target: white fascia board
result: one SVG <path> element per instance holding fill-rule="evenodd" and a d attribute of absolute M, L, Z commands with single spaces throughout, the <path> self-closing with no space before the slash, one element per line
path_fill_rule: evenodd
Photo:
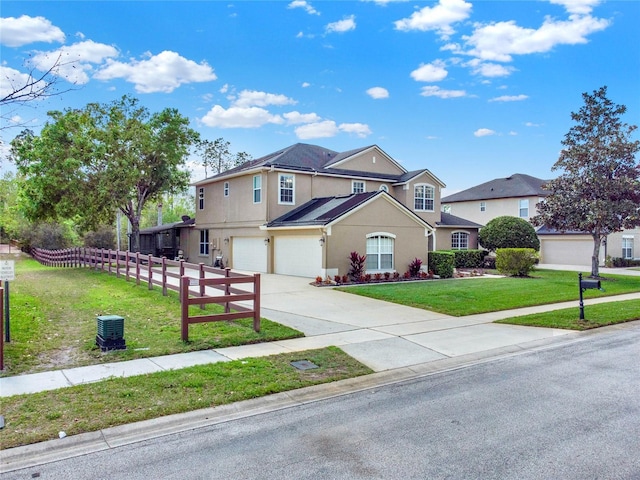
<path fill-rule="evenodd" d="M 361 155 L 361 154 L 375 150 L 404 172 L 407 172 L 406 168 L 404 167 L 385 152 L 377 145 L 372 145 L 371 147 L 367 148 L 356 153 L 339 161 L 340 162 L 332 163 L 328 168 L 332 168 L 345 162 L 352 159 L 353 156 Z"/>
<path fill-rule="evenodd" d="M 223 181 L 234 178 L 251 174 L 255 175 L 256 174 L 265 171 L 269 169 L 263 166 L 258 166 L 250 169 L 244 170 L 227 175 L 216 176 L 216 177 L 205 179 L 191 184 L 189 185 L 197 187 L 216 182 Z"/>
<path fill-rule="evenodd" d="M 404 182 L 399 182 L 392 185 L 397 186 L 404 185 L 414 180 L 425 174 L 429 174 L 439 185 L 442 188 L 446 188 L 446 184 L 443 182 L 428 169 L 423 169 L 423 170 L 413 177 L 408 180 Z"/>

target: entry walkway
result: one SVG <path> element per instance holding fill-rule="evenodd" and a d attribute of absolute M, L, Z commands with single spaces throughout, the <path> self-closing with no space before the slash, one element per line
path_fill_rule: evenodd
<path fill-rule="evenodd" d="M 571 307 L 578 308 L 577 301 L 461 317 L 455 317 L 415 308 L 390 303 L 337 291 L 331 288 L 310 286 L 308 279 L 262 274 L 262 316 L 269 319 L 302 331 L 307 337 L 295 339 L 163 356 L 17 376 L 0 378 L 0 397 L 49 390 L 98 381 L 111 377 L 125 377 L 211 363 L 333 346 L 337 346 L 376 372 L 445 361 L 466 356 L 479 357 L 507 352 L 555 341 L 576 334 L 566 330 L 494 324 L 495 320 L 516 316 Z M 586 300 L 584 305 L 640 298 L 640 293 Z M 460 281 L 484 281 L 483 277 Z"/>

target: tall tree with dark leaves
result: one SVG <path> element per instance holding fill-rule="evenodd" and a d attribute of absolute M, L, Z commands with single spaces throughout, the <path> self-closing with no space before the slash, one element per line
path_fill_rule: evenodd
<path fill-rule="evenodd" d="M 640 164 L 636 155 L 640 150 L 640 141 L 631 139 L 637 126 L 624 123 L 621 118 L 626 112 L 626 106 L 615 104 L 607 98 L 607 87 L 602 87 L 592 93 L 583 93 L 584 104 L 577 113 L 571 113 L 574 123 L 562 142 L 563 148 L 552 170 L 563 170 L 559 176 L 544 187 L 551 193 L 537 206 L 539 214 L 531 220 L 536 225 L 545 225 L 562 232 L 579 231 L 591 234 L 594 243 L 591 261 L 591 277 L 599 277 L 599 256 L 601 243 L 609 234 L 640 225 Z"/>
<path fill-rule="evenodd" d="M 189 127 L 189 121 L 173 108 L 152 114 L 132 97 L 124 96 L 120 100 L 107 104 L 91 103 L 83 109 L 49 112 L 52 121 L 46 124 L 38 137 L 26 131 L 12 142 L 12 157 L 19 171 L 24 177 L 22 193 L 27 217 L 33 220 L 53 220 L 73 218 L 86 230 L 112 222 L 118 209 L 128 218 L 132 226 L 132 250 L 138 250 L 140 219 L 145 203 L 161 198 L 163 193 L 174 193 L 184 191 L 188 185 L 190 176 L 185 166 L 190 147 L 198 140 L 198 134 Z"/>

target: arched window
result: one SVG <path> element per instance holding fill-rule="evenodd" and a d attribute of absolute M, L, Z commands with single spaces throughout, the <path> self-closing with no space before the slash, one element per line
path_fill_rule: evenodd
<path fill-rule="evenodd" d="M 378 232 L 367 235 L 366 248 L 366 270 L 382 270 L 389 271 L 394 269 L 394 247 L 395 235 L 381 232 Z"/>
<path fill-rule="evenodd" d="M 434 211 L 434 207 L 435 189 L 433 186 L 425 184 L 419 184 L 414 186 L 414 209 L 417 211 Z"/>
<path fill-rule="evenodd" d="M 451 239 L 451 248 L 454 250 L 468 250 L 469 246 L 469 233 L 465 232 L 453 232 Z"/>

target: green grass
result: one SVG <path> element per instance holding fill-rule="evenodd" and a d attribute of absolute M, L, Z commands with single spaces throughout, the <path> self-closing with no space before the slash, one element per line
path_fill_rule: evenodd
<path fill-rule="evenodd" d="M 603 304 L 584 306 L 585 320 L 579 320 L 579 307 L 523 316 L 504 319 L 494 322 L 507 324 L 577 330 L 583 330 L 636 320 L 640 320 L 640 300 L 628 300 L 630 301 L 611 302 Z"/>
<path fill-rule="evenodd" d="M 252 327 L 252 319 L 189 325 L 189 342 L 182 342 L 180 330 L 180 306 L 177 293 L 172 291 L 165 298 L 158 287 L 150 291 L 145 283 L 138 286 L 132 281 L 89 269 L 70 269 L 46 267 L 30 259 L 21 258 L 16 263 L 16 280 L 10 283 L 11 329 L 11 342 L 5 345 L 5 372 L 1 375 L 11 375 L 169 354 L 277 340 L 304 336 L 301 332 L 265 319 L 261 319 L 261 331 L 257 334 Z M 97 315 L 115 314 L 124 317 L 124 333 L 127 349 L 103 353 L 95 344 L 97 329 Z M 191 307 L 191 315 L 198 315 L 222 312 L 222 307 L 209 304 L 204 312 L 196 306 Z"/>
<path fill-rule="evenodd" d="M 403 282 L 339 288 L 343 291 L 405 305 L 434 311 L 455 316 L 461 316 L 538 305 L 577 300 L 579 294 L 577 273 L 551 270 L 535 270 L 529 278 L 489 278 L 453 279 L 417 282 Z M 585 299 L 640 291 L 640 277 L 608 275 L 601 285 L 606 291 L 588 290 L 584 293 Z"/>
<path fill-rule="evenodd" d="M 3 449 L 58 438 L 58 431 L 64 431 L 68 436 L 168 415 L 221 405 L 303 387 L 372 373 L 373 372 L 334 346 L 322 349 L 219 363 L 126 378 L 113 378 L 100 382 L 39 393 L 0 398 L 0 404 L 7 425 L 0 432 L 0 444 Z M 304 359 L 319 365 L 318 369 L 300 371 L 291 366 L 290 362 Z"/>

